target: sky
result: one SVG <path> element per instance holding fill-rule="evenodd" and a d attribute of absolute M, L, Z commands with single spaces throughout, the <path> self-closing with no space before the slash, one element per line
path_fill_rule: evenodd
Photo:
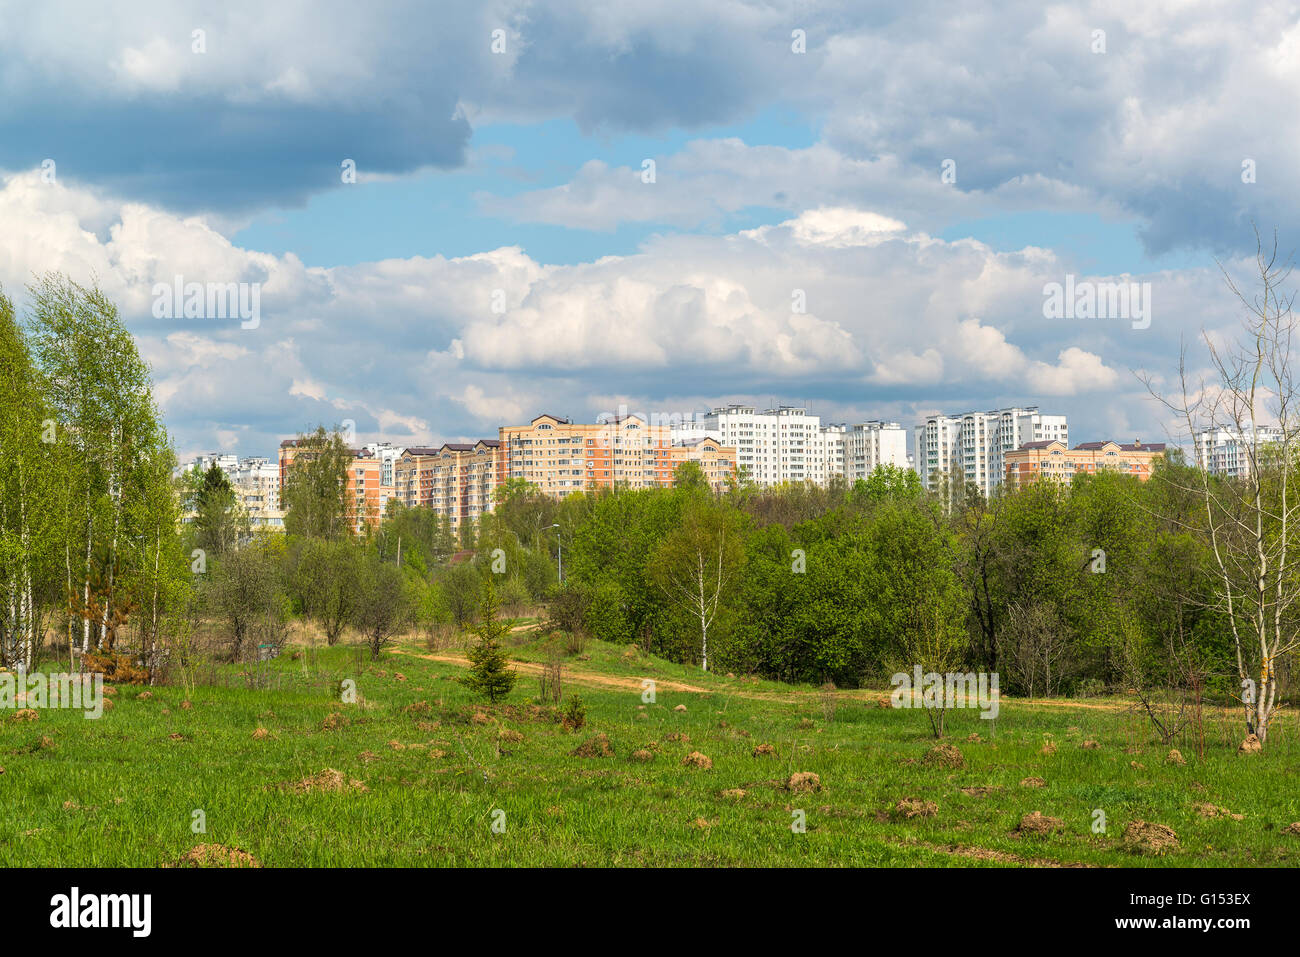
<path fill-rule="evenodd" d="M 1246 276 L 1255 252 L 1255 226 L 1289 252 L 1300 239 L 1300 5 L 1282 2 L 890 3 L 710 0 L 418 3 L 131 3 L 0 3 L 0 287 L 21 304 L 34 277 L 55 270 L 109 292 L 155 373 L 155 396 L 182 460 L 213 450 L 272 457 L 280 440 L 321 424 L 354 423 L 358 441 L 418 445 L 483 438 L 545 412 L 591 421 L 602 412 L 689 413 L 733 401 L 806 405 L 826 421 L 898 420 L 909 428 L 929 414 L 1025 404 L 1069 416 L 1071 440 L 1179 441 L 1178 425 L 1149 393 L 1175 390 L 1180 349 L 1195 375 L 1209 366 L 1204 337 L 1228 338 L 1243 316 L 1221 272 Z M 176 281 L 258 291 L 256 322 L 159 306 Z M 1045 309 L 1053 283 L 1075 290 L 1117 282 L 1138 284 L 1131 311 L 1094 318 Z"/>

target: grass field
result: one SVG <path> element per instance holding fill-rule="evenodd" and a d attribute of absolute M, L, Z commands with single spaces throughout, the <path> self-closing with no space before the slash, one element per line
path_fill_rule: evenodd
<path fill-rule="evenodd" d="M 9 865 L 153 866 L 179 864 L 200 844 L 245 852 L 266 866 L 484 865 L 703 866 L 1300 865 L 1299 793 L 1294 786 L 1300 763 L 1294 715 L 1287 714 L 1265 754 L 1238 756 L 1240 728 L 1234 717 L 1207 721 L 1204 760 L 1190 743 L 1176 741 L 1187 763 L 1176 765 L 1124 700 L 1021 702 L 1004 699 L 997 721 L 981 720 L 975 711 L 952 712 L 945 742 L 960 751 L 961 767 L 936 760 L 925 713 L 881 707 L 882 692 L 836 692 L 712 675 L 595 642 L 565 663 L 565 694 L 578 691 L 588 710 L 584 728 L 565 730 L 553 709 L 538 706 L 536 668 L 549 651 L 523 631 L 511 651 L 523 673 L 508 701 L 489 708 L 457 682 L 459 649 L 433 653 L 409 641 L 369 664 L 354 647 L 291 651 L 248 678 L 229 669 L 188 695 L 179 687 L 119 687 L 102 719 L 86 721 L 78 711 L 44 710 L 32 721 L 5 714 L 0 725 L 0 864 Z M 1179 843 L 1160 854 L 1125 843 L 1126 827 L 1138 820 L 1172 827 Z M 585 757 L 571 753 L 603 733 L 613 755 Z M 1040 833 L 1017 828 L 1034 811 L 1061 822 Z M 361 701 L 339 704 L 340 681 L 355 680 Z M 793 774 L 816 774 L 819 790 L 792 789 Z M 656 701 L 643 705 L 641 679 L 656 680 Z M 694 751 L 712 761 L 708 769 L 682 763 Z M 1105 814 L 1105 833 L 1093 832 L 1098 810 Z M 754 755 L 758 745 L 772 745 L 774 755 Z M 802 811 L 806 832 L 791 827 Z"/>

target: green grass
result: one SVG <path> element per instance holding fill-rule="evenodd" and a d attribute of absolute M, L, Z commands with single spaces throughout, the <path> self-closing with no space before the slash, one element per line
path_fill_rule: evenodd
<path fill-rule="evenodd" d="M 481 865 L 993 866 L 1027 861 L 1108 866 L 1289 865 L 1300 863 L 1300 837 L 1282 831 L 1300 816 L 1300 798 L 1293 785 L 1300 763 L 1293 720 L 1262 755 L 1241 758 L 1216 727 L 1203 761 L 1185 744 L 1186 766 L 1170 765 L 1147 727 L 1121 711 L 1005 701 L 995 724 L 968 712 L 952 712 L 946 739 L 965 756 L 963 769 L 933 768 L 924 758 L 934 744 L 924 712 L 880 708 L 871 694 L 841 694 L 831 721 L 816 690 L 713 676 L 656 659 L 626 660 L 620 648 L 593 642 L 571 667 L 621 677 L 680 681 L 711 689 L 705 695 L 664 691 L 642 708 L 639 682 L 624 690 L 568 683 L 588 707 L 587 726 L 573 733 L 534 709 L 537 679 L 523 675 L 505 704 L 485 707 L 455 680 L 459 667 L 394 653 L 364 666 L 349 647 L 271 663 L 274 691 L 222 685 L 197 688 L 185 710 L 183 689 L 121 687 L 101 720 L 85 720 L 78 711 L 44 710 L 35 723 L 0 717 L 0 864 L 13 865 L 153 866 L 176 863 L 195 844 L 214 843 L 247 851 L 268 866 Z M 1135 818 L 1168 825 L 1178 833 L 1180 848 L 1156 858 L 1124 849 L 1122 831 Z M 329 767 L 366 788 L 297 794 L 291 785 Z M 1020 816 L 1036 810 L 1064 821 L 1064 831 L 1048 836 L 1017 836 Z M 905 821 L 891 811 L 903 796 L 934 801 L 937 814 Z M 570 751 L 599 731 L 609 736 L 614 757 L 576 758 Z M 819 793 L 792 793 L 784 786 L 794 772 L 815 772 L 823 785 Z M 364 703 L 338 704 L 337 681 L 354 678 Z M 547 652 L 533 641 L 510 650 L 520 660 L 540 660 Z M 1196 804 L 1219 805 L 1245 818 L 1202 818 Z M 711 771 L 683 767 L 681 761 L 694 750 L 713 760 Z M 1104 835 L 1091 831 L 1096 808 L 1108 818 Z M 791 831 L 796 809 L 806 814 L 807 833 Z M 501 727 L 522 733 L 521 743 L 498 741 Z M 193 811 L 203 810 L 207 832 L 192 832 Z M 650 763 L 634 762 L 631 751 L 658 749 Z M 775 745 L 776 757 L 752 756 L 759 743 Z M 505 811 L 505 833 L 491 830 L 497 809 Z M 998 789 L 981 798 L 960 791 L 975 786 Z M 1041 790 L 1019 785 L 1031 775 L 1048 782 Z M 342 714 L 340 728 L 323 728 L 330 712 Z M 1040 753 L 1046 739 L 1058 744 L 1054 756 Z M 490 715 L 489 724 L 470 720 L 476 709 Z M 673 732 L 689 735 L 689 743 L 667 741 Z M 427 701 L 428 713 L 403 709 Z"/>

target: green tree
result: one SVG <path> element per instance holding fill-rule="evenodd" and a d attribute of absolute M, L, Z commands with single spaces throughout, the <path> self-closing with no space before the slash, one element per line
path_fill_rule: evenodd
<path fill-rule="evenodd" d="M 686 461 L 678 465 L 674 470 L 672 487 L 684 491 L 709 492 L 710 488 L 707 478 L 699 463 L 692 461 Z"/>
<path fill-rule="evenodd" d="M 308 618 L 316 622 L 325 634 L 328 646 L 335 646 L 346 625 L 352 621 L 360 598 L 362 567 L 362 546 L 347 537 L 333 540 L 308 539 L 298 542 L 290 579 L 292 595 Z"/>
<path fill-rule="evenodd" d="M 494 586 L 489 579 L 484 595 L 477 627 L 478 642 L 466 652 L 472 664 L 464 680 L 467 687 L 479 694 L 486 696 L 493 703 L 509 694 L 517 678 L 517 673 L 508 667 L 508 659 L 503 645 L 513 623 L 510 619 L 498 620 L 498 604 Z"/>
<path fill-rule="evenodd" d="M 254 653 L 258 644 L 279 644 L 288 609 L 280 578 L 280 561 L 275 547 L 267 537 L 261 536 L 246 545 L 230 551 L 218 560 L 210 570 L 204 586 L 209 610 L 229 626 L 231 639 L 231 656 L 236 662 Z"/>
<path fill-rule="evenodd" d="M 382 561 L 374 551 L 367 551 L 360 564 L 358 576 L 358 596 L 353 609 L 352 622 L 365 638 L 370 650 L 372 660 L 379 660 L 384 647 L 393 637 L 411 624 L 416 612 L 416 599 L 402 570 L 393 564 Z"/>
<path fill-rule="evenodd" d="M 0 660 L 9 667 L 18 662 L 32 668 L 42 633 L 41 615 L 42 591 L 57 573 L 62 533 L 58 503 L 61 461 L 51 435 L 46 426 L 53 427 L 44 392 L 44 383 L 32 362 L 25 338 L 15 318 L 12 303 L 0 292 Z"/>
<path fill-rule="evenodd" d="M 142 596 L 146 586 L 141 577 L 159 553 L 155 537 L 132 523 L 144 513 L 124 507 L 130 496 L 147 495 L 155 499 L 170 492 L 170 481 L 157 466 L 169 446 L 153 397 L 149 370 L 111 300 L 98 287 L 87 288 L 52 273 L 30 287 L 32 304 L 29 322 L 33 354 L 47 388 L 48 402 L 57 424 L 57 441 L 67 449 L 61 456 L 60 507 L 67 533 L 63 538 L 66 594 L 80 593 L 82 608 L 91 605 L 91 582 L 98 580 L 103 591 L 94 600 L 102 615 L 97 621 L 83 619 L 81 642 L 84 651 L 100 645 L 107 636 L 110 623 L 120 619 L 119 611 L 133 604 L 132 592 Z"/>
<path fill-rule="evenodd" d="M 709 633 L 733 588 L 744 560 L 741 515 L 728 506 L 701 499 L 689 505 L 679 526 L 670 533 L 652 556 L 647 566 L 648 573 L 670 604 L 689 616 L 699 632 L 702 670 L 708 671 Z"/>
<path fill-rule="evenodd" d="M 443 603 L 448 610 L 457 628 L 463 629 L 472 621 L 476 610 L 481 602 L 483 583 L 482 577 L 474 567 L 467 563 L 460 563 L 447 568 L 437 577 L 437 584 L 442 593 Z"/>
<path fill-rule="evenodd" d="M 310 538 L 335 539 L 352 530 L 347 499 L 347 471 L 355 458 L 338 430 L 328 434 L 322 425 L 314 433 L 298 437 L 292 462 L 288 468 L 280 500 L 285 511 L 285 530 L 288 535 Z"/>
<path fill-rule="evenodd" d="M 247 518 L 238 502 L 235 489 L 221 468 L 214 462 L 204 473 L 194 468 L 185 475 L 186 506 L 194 513 L 192 521 L 193 530 L 192 545 L 203 550 L 207 556 L 219 557 L 250 533 Z"/>

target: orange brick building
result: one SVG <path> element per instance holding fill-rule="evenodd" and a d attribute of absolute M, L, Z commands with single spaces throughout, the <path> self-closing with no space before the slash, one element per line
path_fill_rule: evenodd
<path fill-rule="evenodd" d="M 380 459 L 363 449 L 350 449 L 353 458 L 348 464 L 344 500 L 348 525 L 355 532 L 363 532 L 367 526 L 377 527 L 382 517 L 381 491 L 392 491 L 382 486 L 382 464 Z M 288 474 L 294 463 L 310 453 L 304 452 L 298 448 L 298 440 L 290 439 L 281 442 L 279 450 L 280 487 L 282 494 Z"/>
<path fill-rule="evenodd" d="M 1141 443 L 1139 439 L 1127 445 L 1109 441 L 1086 442 L 1070 449 L 1058 440 L 1027 442 L 1018 449 L 1004 452 L 1005 484 L 1009 491 L 1044 477 L 1068 484 L 1076 474 L 1095 474 L 1105 470 L 1136 476 L 1141 481 L 1149 480 L 1155 459 L 1164 454 L 1167 446 L 1163 443 Z"/>
<path fill-rule="evenodd" d="M 567 418 L 542 414 L 525 426 L 509 426 L 499 429 L 502 466 L 501 481 L 521 479 L 537 486 L 543 493 L 557 499 L 576 491 L 620 486 L 630 488 L 671 487 L 675 466 L 689 459 L 699 460 L 707 475 L 722 477 L 723 462 L 729 462 L 731 475 L 735 468 L 735 449 L 707 439 L 690 446 L 673 446 L 670 425 L 651 424 L 638 415 L 617 416 L 599 424 L 576 424 Z"/>

